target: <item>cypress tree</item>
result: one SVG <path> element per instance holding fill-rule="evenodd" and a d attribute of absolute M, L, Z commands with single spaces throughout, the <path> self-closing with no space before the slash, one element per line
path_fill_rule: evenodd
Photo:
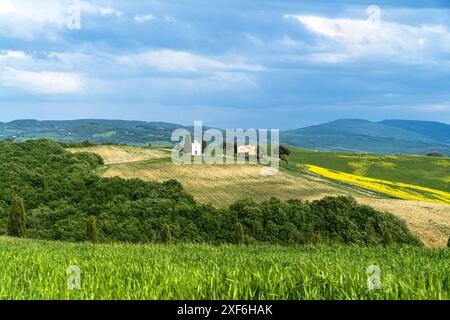
<path fill-rule="evenodd" d="M 311 240 L 312 244 L 317 245 L 321 243 L 321 236 L 319 232 L 316 232 L 312 235 Z"/>
<path fill-rule="evenodd" d="M 172 236 L 170 230 L 170 228 L 168 224 L 164 224 L 162 230 L 162 239 L 164 243 L 168 243 L 172 242 Z"/>
<path fill-rule="evenodd" d="M 239 222 L 237 222 L 235 226 L 235 242 L 236 244 L 240 244 L 244 243 L 244 232 L 242 224 Z"/>
<path fill-rule="evenodd" d="M 383 245 L 386 247 L 390 246 L 392 243 L 393 242 L 392 237 L 389 231 L 385 231 L 387 232 L 384 232 L 383 237 Z"/>
<path fill-rule="evenodd" d="M 24 206 L 23 199 L 17 196 L 12 199 L 8 220 L 7 231 L 9 236 L 22 238 L 25 237 L 26 231 L 26 214 Z"/>
<path fill-rule="evenodd" d="M 87 235 L 88 241 L 89 241 L 94 244 L 97 243 L 98 243 L 98 231 L 97 227 L 96 218 L 93 216 L 92 216 L 88 218 L 87 223 Z"/>

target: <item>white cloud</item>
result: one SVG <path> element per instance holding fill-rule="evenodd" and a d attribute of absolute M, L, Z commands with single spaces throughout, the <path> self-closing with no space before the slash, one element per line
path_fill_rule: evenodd
<path fill-rule="evenodd" d="M 123 13 L 110 6 L 101 6 L 92 1 L 42 0 L 44 1 L 28 0 L 0 0 L 0 33 L 8 37 L 13 37 L 23 39 L 34 39 L 36 35 L 41 34 L 52 40 L 58 39 L 57 32 L 62 29 L 67 27 L 67 23 L 72 16 L 79 13 L 83 22 L 83 15 L 93 15 L 106 16 L 111 15 L 120 17 Z"/>
<path fill-rule="evenodd" d="M 173 17 L 169 16 L 165 16 L 164 18 L 166 22 L 175 23 L 177 20 Z"/>
<path fill-rule="evenodd" d="M 34 72 L 18 70 L 13 68 L 5 68 L 0 74 L 1 85 L 20 89 L 28 92 L 48 94 L 62 94 L 79 93 L 83 91 L 83 77 L 80 75 L 75 73 L 59 72 L 49 72 L 45 71 L 39 72 Z"/>
<path fill-rule="evenodd" d="M 30 57 L 26 54 L 26 53 L 22 51 L 4 50 L 0 50 L 0 62 L 9 59 L 25 59 Z"/>
<path fill-rule="evenodd" d="M 121 16 L 123 15 L 123 13 L 109 6 L 106 7 L 97 5 L 91 2 L 85 1 L 81 1 L 79 2 L 80 8 L 82 13 L 92 14 L 96 14 L 104 16 L 110 15 Z"/>
<path fill-rule="evenodd" d="M 264 41 L 261 40 L 261 39 L 254 35 L 250 34 L 246 34 L 245 36 L 249 42 L 250 43 L 256 46 L 262 47 L 263 45 L 264 47 Z"/>
<path fill-rule="evenodd" d="M 65 7 L 63 3 L 57 0 L 38 1 L 20 0 L 14 1 L 8 0 L 1 0 L 3 4 L 0 4 L 0 15 L 12 17 L 19 19 L 26 18 L 30 20 L 29 23 L 38 22 L 61 23 Z M 23 23 L 20 19 L 17 23 Z"/>
<path fill-rule="evenodd" d="M 295 50 L 304 50 L 309 48 L 309 46 L 302 41 L 298 40 L 294 40 L 294 39 L 286 35 L 283 35 L 283 37 L 277 40 L 273 43 L 271 44 L 271 48 L 275 50 L 290 50 L 288 51 Z"/>
<path fill-rule="evenodd" d="M 0 3 L 0 15 L 6 15 L 11 13 L 15 11 L 15 8 L 11 0 L 2 0 Z"/>
<path fill-rule="evenodd" d="M 206 94 L 222 92 L 240 92 L 244 91 L 248 94 L 252 90 L 259 88 L 253 76 L 253 75 L 229 72 L 219 73 L 192 78 L 180 77 L 162 77 L 154 76 L 123 79 L 122 80 L 110 82 L 110 89 L 113 88 L 114 92 L 119 92 L 125 89 L 128 93 L 132 92 L 139 96 L 148 96 L 154 98 L 159 98 L 163 100 L 172 99 L 178 99 L 178 97 L 189 96 L 200 98 Z M 176 95 L 172 94 L 176 91 Z"/>
<path fill-rule="evenodd" d="M 137 22 L 142 23 L 153 20 L 156 18 L 153 15 L 149 14 L 145 15 L 136 15 L 134 18 L 134 20 Z"/>
<path fill-rule="evenodd" d="M 321 50 L 310 56 L 312 60 L 320 60 L 323 56 L 323 62 L 333 63 L 367 57 L 375 57 L 390 58 L 402 63 L 415 63 L 428 62 L 441 53 L 450 53 L 450 32 L 444 25 L 429 25 L 413 26 L 381 20 L 379 24 L 373 23 L 369 20 L 344 18 L 330 18 L 318 16 L 302 15 L 285 15 L 285 18 L 294 18 L 311 32 L 317 35 L 320 44 Z"/>
<path fill-rule="evenodd" d="M 63 24 L 65 20 L 61 13 L 64 12 L 64 8 L 59 1 L 54 0 L 40 1 L 32 1 L 20 0 L 16 1 L 6 0 L 0 0 L 0 35 L 28 40 L 33 38 L 35 34 L 42 33 L 44 32 L 48 38 L 55 38 L 55 35 L 44 28 L 48 25 L 52 25 L 55 26 Z"/>
<path fill-rule="evenodd" d="M 254 76 L 251 72 L 265 70 L 262 66 L 245 63 L 242 57 L 232 55 L 216 57 L 204 56 L 182 51 L 162 50 L 150 50 L 142 53 L 125 56 L 117 56 L 106 53 L 87 54 L 60 52 L 52 52 L 38 58 L 23 51 L 0 51 L 0 86 L 14 88 L 24 92 L 56 95 L 78 93 L 88 94 L 93 93 L 119 91 L 124 87 L 141 87 L 147 90 L 182 90 L 187 94 L 209 91 L 217 91 L 253 89 L 258 87 Z M 95 77 L 89 76 L 95 72 Z"/>
<path fill-rule="evenodd" d="M 450 104 L 446 103 L 439 103 L 437 104 L 428 104 L 420 105 L 416 106 L 416 109 L 426 111 L 438 112 L 445 111 L 450 111 Z"/>
<path fill-rule="evenodd" d="M 210 87 L 219 88 L 223 90 L 229 88 L 249 88 L 253 87 L 254 88 L 258 87 L 258 86 L 254 78 L 246 74 L 241 73 L 229 72 L 219 72 L 214 74 L 214 75 L 210 80 Z"/>
<path fill-rule="evenodd" d="M 145 66 L 163 72 L 202 72 L 233 71 L 262 71 L 266 69 L 263 66 L 254 64 L 248 64 L 242 61 L 242 59 L 238 57 L 209 57 L 184 51 L 177 51 L 164 49 L 162 50 L 153 50 L 134 55 L 122 56 L 118 57 L 117 60 L 120 64 L 139 67 Z"/>
<path fill-rule="evenodd" d="M 313 53 L 306 56 L 307 60 L 309 60 L 315 62 L 323 62 L 333 64 L 342 62 L 350 59 L 348 54 L 340 53 Z"/>

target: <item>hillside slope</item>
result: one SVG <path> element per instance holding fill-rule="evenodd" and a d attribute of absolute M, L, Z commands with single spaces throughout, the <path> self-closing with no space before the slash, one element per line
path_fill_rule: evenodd
<path fill-rule="evenodd" d="M 450 125 L 443 123 L 427 121 L 401 120 L 385 120 L 378 123 L 392 127 L 395 127 L 410 131 L 435 140 L 442 143 L 450 144 Z"/>

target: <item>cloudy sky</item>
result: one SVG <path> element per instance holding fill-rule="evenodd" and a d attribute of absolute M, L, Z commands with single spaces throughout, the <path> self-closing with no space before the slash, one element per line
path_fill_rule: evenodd
<path fill-rule="evenodd" d="M 394 118 L 432 120 L 450 123 L 450 1 L 405 1 L 381 0 L 376 2 L 354 1 L 322 1 L 234 0 L 132 1 L 0 0 L 0 122 L 20 118 L 51 119 L 100 118 L 174 122 L 191 125 L 194 120 L 202 120 L 208 125 L 224 127 L 294 128 L 341 118 L 360 118 L 378 120 Z"/>

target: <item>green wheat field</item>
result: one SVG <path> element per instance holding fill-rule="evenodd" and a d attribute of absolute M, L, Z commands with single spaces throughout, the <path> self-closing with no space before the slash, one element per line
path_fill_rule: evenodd
<path fill-rule="evenodd" d="M 284 247 L 272 245 L 252 246 L 240 246 L 230 245 L 214 246 L 198 244 L 161 245 L 151 244 L 146 245 L 65 243 L 34 240 L 22 240 L 0 237 L 0 299 L 7 299 L 450 299 L 450 249 L 429 249 L 422 247 L 407 247 L 373 248 L 350 246 L 292 246 Z M 368 275 L 365 270 L 371 265 L 379 265 L 381 272 L 381 290 L 369 290 L 367 286 Z M 70 265 L 77 265 L 81 271 L 80 289 L 68 289 L 67 281 L 73 274 L 66 272 Z"/>

